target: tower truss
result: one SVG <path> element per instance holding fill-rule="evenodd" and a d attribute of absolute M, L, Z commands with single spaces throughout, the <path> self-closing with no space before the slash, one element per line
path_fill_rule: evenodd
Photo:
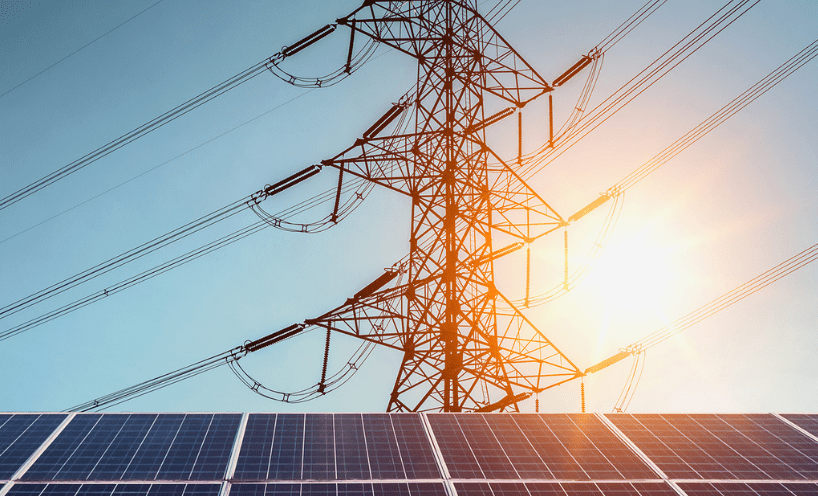
<path fill-rule="evenodd" d="M 553 88 L 480 16 L 471 1 L 412 0 L 396 2 L 371 1 L 337 23 L 417 59 L 418 81 L 414 89 L 383 116 L 354 145 L 322 164 L 339 169 L 339 186 L 348 175 L 361 177 L 410 197 L 412 208 L 409 256 L 377 281 L 339 308 L 308 323 L 392 347 L 404 353 L 388 404 L 388 411 L 514 409 L 518 399 L 574 378 L 581 372 L 495 285 L 493 261 L 498 253 L 493 240 L 500 234 L 526 243 L 567 223 L 486 142 L 486 127 L 517 112 L 534 99 L 550 92 Z M 398 286 L 389 286 L 389 279 L 400 270 L 408 281 Z"/>

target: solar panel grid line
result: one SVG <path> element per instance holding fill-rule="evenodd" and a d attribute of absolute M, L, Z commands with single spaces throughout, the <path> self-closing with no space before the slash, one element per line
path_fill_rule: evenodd
<path fill-rule="evenodd" d="M 595 416 L 581 415 L 568 415 L 569 420 L 574 424 L 585 439 L 623 480 L 634 477 L 636 470 L 631 473 L 631 469 L 638 467 L 639 458 L 634 455 L 628 447 L 624 444 L 625 452 L 621 451 L 615 444 L 619 441 L 606 425 Z M 598 471 L 611 471 L 600 460 L 596 465 L 600 468 L 589 476 L 593 479 L 599 479 Z M 641 475 L 653 475 L 649 468 L 645 467 L 638 471 Z M 633 454 L 631 462 L 635 461 L 637 465 L 625 463 L 626 454 Z M 582 464 L 588 467 L 588 462 L 583 460 Z M 608 449 L 605 444 L 612 442 Z"/>
<path fill-rule="evenodd" d="M 0 482 L 12 480 L 21 467 L 27 462 L 38 449 L 60 425 L 65 418 L 66 414 L 31 413 L 21 414 L 0 414 L 0 444 Z"/>
<path fill-rule="evenodd" d="M 712 495 L 719 496 L 729 496 L 737 494 L 766 496 L 771 495 L 804 496 L 808 495 L 813 496 L 818 494 L 818 483 L 809 481 L 793 481 L 777 482 L 765 481 L 761 482 L 743 481 L 730 481 L 723 480 L 706 482 L 700 481 L 685 482 L 682 487 L 688 496 L 708 496 Z"/>
<path fill-rule="evenodd" d="M 436 438 L 442 440 L 442 444 L 439 444 L 442 456 L 445 461 L 452 479 L 485 479 L 485 475 L 474 452 L 456 419 L 456 414 L 426 414 Z M 452 467 L 450 462 L 457 460 L 457 464 Z"/>
<path fill-rule="evenodd" d="M 162 461 L 156 465 L 156 471 L 154 474 L 154 479 L 157 478 L 160 469 L 165 463 L 169 455 L 170 451 L 170 447 L 175 443 L 183 424 L 185 415 L 181 420 L 173 431 L 173 436 L 167 446 L 163 451 Z"/>
<path fill-rule="evenodd" d="M 71 480 L 41 481 L 23 481 L 25 480 L 12 481 L 16 485 L 29 485 L 33 486 L 40 485 L 46 485 L 55 486 L 62 485 L 66 486 L 77 485 L 116 485 L 125 486 L 129 485 L 133 486 L 146 485 L 217 485 L 222 482 L 218 480 L 192 480 L 188 481 L 170 480 L 136 479 L 130 480 L 119 480 L 115 481 L 107 480 Z"/>
<path fill-rule="evenodd" d="M 447 496 L 458 496 L 455 486 L 451 479 L 451 475 L 442 453 L 440 446 L 434 433 L 427 414 L 422 411 L 419 416 L 423 431 L 431 447 L 434 460 L 439 473 L 442 478 L 444 491 Z"/>
<path fill-rule="evenodd" d="M 388 477 L 401 475 L 408 479 L 406 467 L 409 460 L 405 461 L 400 449 L 397 434 L 390 414 L 371 414 L 362 417 L 365 439 L 367 439 L 367 452 L 372 478 L 377 479 L 401 478 L 402 477 Z"/>
<path fill-rule="evenodd" d="M 231 481 L 234 476 L 239 454 L 240 453 L 248 420 L 249 413 L 242 413 L 240 423 L 233 444 L 225 473 L 225 480 L 221 485 L 219 491 L 218 496 L 227 496 L 230 491 Z"/>
<path fill-rule="evenodd" d="M 119 443 L 128 443 L 127 437 L 131 435 L 133 431 L 137 431 L 142 423 L 141 434 L 139 444 L 140 447 L 151 427 L 156 421 L 157 415 L 135 417 L 129 414 L 119 427 L 111 442 L 106 446 L 102 454 L 97 458 L 97 462 L 88 473 L 86 479 L 90 479 L 105 458 L 107 453 Z M 126 471 L 137 451 L 138 447 L 131 449 L 132 453 L 128 458 L 127 464 L 125 470 Z M 135 429 L 127 424 L 133 417 L 137 425 Z M 116 465 L 110 463 L 113 468 L 107 472 L 112 474 L 116 474 Z M 100 477 L 97 474 L 97 478 L 113 481 L 114 477 Z M 120 436 L 124 429 L 127 436 Z M 128 450 L 127 444 L 124 449 Z M 104 467 L 101 472 L 105 473 Z"/>
<path fill-rule="evenodd" d="M 665 436 L 664 440 L 656 435 L 654 431 L 660 432 L 664 430 L 670 432 L 670 436 L 680 439 L 684 438 L 706 457 L 712 459 L 708 453 L 702 450 L 690 439 L 680 432 L 672 425 L 664 420 L 661 415 L 644 415 L 639 417 L 643 419 L 655 419 L 667 423 L 667 426 L 660 426 L 652 430 L 634 415 L 626 414 L 617 414 L 607 417 L 627 438 L 631 439 L 634 443 L 650 460 L 655 461 L 657 466 L 665 465 L 665 469 L 661 469 L 665 478 L 681 479 L 685 477 L 678 477 L 678 471 L 673 474 L 666 471 L 671 468 L 683 466 L 685 472 L 701 477 L 700 473 L 692 466 L 675 450 L 665 442 L 669 436 Z M 648 435 L 655 437 L 655 441 L 651 440 L 647 441 L 641 436 L 635 435 L 642 433 L 626 432 L 622 429 L 628 424 L 636 425 Z M 655 448 L 671 454 L 658 455 L 655 450 Z M 673 457 L 678 458 L 679 462 L 665 462 L 666 459 L 673 459 Z M 654 448 L 646 451 L 645 448 Z"/>
<path fill-rule="evenodd" d="M 456 483 L 459 496 L 591 496 L 609 496 L 675 496 L 679 493 L 669 483 L 662 481 L 641 482 L 616 480 L 618 481 L 553 481 L 528 483 L 510 482 L 477 482 L 473 481 Z"/>
<path fill-rule="evenodd" d="M 604 414 L 598 413 L 593 414 L 620 440 L 634 453 L 661 479 L 665 481 L 669 480 L 667 474 L 641 449 Z M 684 495 L 678 487 L 673 487 L 679 494 Z"/>
<path fill-rule="evenodd" d="M 218 484 L 210 483 L 201 484 L 169 483 L 165 484 L 151 483 L 141 483 L 137 484 L 107 481 L 94 483 L 17 483 L 9 492 L 9 496 L 217 496 Z"/>
<path fill-rule="evenodd" d="M 526 414 L 514 419 L 515 423 L 520 431 L 530 443 L 551 474 L 554 479 L 568 478 L 564 476 L 573 473 L 577 476 L 569 478 L 574 480 L 590 478 L 569 448 L 553 431 L 541 415 L 533 414 Z"/>
<path fill-rule="evenodd" d="M 65 415 L 61 423 L 51 433 L 46 439 L 19 468 L 11 477 L 10 481 L 17 481 L 21 479 L 47 449 L 57 438 L 70 423 L 76 415 L 75 413 L 70 413 Z M 3 488 L 6 492 L 10 489 L 11 485 L 7 483 L 7 487 Z M 0 496 L 3 496 L 4 492 L 0 491 Z"/>
<path fill-rule="evenodd" d="M 707 419 L 693 417 L 694 420 L 710 432 L 727 446 L 741 458 L 749 463 L 758 471 L 772 478 L 769 468 L 769 460 L 774 459 L 779 462 L 779 466 L 784 465 L 788 468 L 790 466 L 775 454 L 762 446 L 752 438 L 745 432 L 735 428 L 724 420 L 718 417 L 722 421 L 738 433 L 740 437 L 736 438 L 733 444 L 719 435 L 722 430 L 712 429 L 702 423 L 703 422 L 710 424 L 715 423 Z M 758 458 L 763 458 L 766 464 L 761 466 L 757 461 Z M 763 451 L 767 456 L 759 453 L 759 450 Z M 740 477 L 740 479 L 747 479 L 747 477 Z M 758 456 L 753 456 L 754 453 L 758 453 Z"/>
<path fill-rule="evenodd" d="M 794 422 L 790 419 L 781 414 L 773 413 L 771 414 L 792 428 L 800 432 L 809 438 L 816 443 L 818 443 L 818 435 L 811 432 L 800 425 Z M 814 422 L 815 426 L 816 433 L 818 433 L 818 416 L 817 415 Z M 812 420 L 810 415 L 806 414 L 801 414 L 802 415 Z M 790 415 L 794 417 L 800 414 L 790 414 Z"/>
<path fill-rule="evenodd" d="M 486 479 L 519 479 L 520 475 L 514 467 L 508 455 L 482 414 L 455 415 L 455 419 L 469 444 Z M 507 477 L 496 477 L 498 473 Z"/>
<path fill-rule="evenodd" d="M 80 430 L 76 433 L 76 437 L 82 437 L 82 439 L 77 445 L 71 453 L 62 453 L 63 460 L 51 476 L 51 481 L 63 469 L 66 463 L 88 437 L 96 425 L 102 418 L 102 414 L 93 414 L 89 415 L 76 415 L 61 433 L 52 445 L 57 447 L 62 440 L 65 432 L 70 432 L 76 422 L 89 426 L 87 432 Z M 51 450 L 47 450 L 43 454 L 31 468 L 31 470 L 22 476 L 25 477 L 34 472 L 37 466 L 42 461 L 48 458 Z M 57 457 L 60 457 L 58 450 L 54 450 Z M 68 436 L 71 437 L 73 433 Z"/>
<path fill-rule="evenodd" d="M 641 414 L 630 416 L 611 416 L 613 423 L 663 469 L 670 478 L 675 480 L 696 479 L 737 479 L 741 480 L 782 479 L 793 480 L 818 478 L 818 443 L 771 415 L 765 414 L 695 414 L 651 415 Z"/>
<path fill-rule="evenodd" d="M 427 428 L 424 424 L 424 420 L 421 414 L 413 413 L 389 413 L 391 423 L 396 436 L 396 440 L 399 451 L 406 455 L 401 457 L 404 471 L 404 476 L 408 479 L 439 479 L 442 471 L 439 467 Z"/>
<path fill-rule="evenodd" d="M 513 425 L 516 429 L 510 428 L 504 431 L 506 436 L 518 438 L 515 440 L 519 446 L 529 446 L 527 457 L 530 459 L 534 459 L 539 461 L 535 469 L 531 469 L 530 471 L 542 473 L 543 470 L 548 472 L 552 478 L 557 478 L 554 474 L 530 440 L 523 432 L 514 416 L 498 416 L 490 416 L 486 417 L 488 423 L 494 422 L 497 423 L 505 423 L 510 427 Z M 521 465 L 533 465 L 530 463 L 526 464 L 512 460 L 512 462 L 519 474 Z M 496 427 L 492 427 L 495 432 L 497 432 Z M 527 469 L 525 473 L 530 472 Z M 523 477 L 521 473 L 521 478 L 528 478 Z M 488 419 L 492 419 L 490 422 Z"/>
<path fill-rule="evenodd" d="M 155 415 L 151 423 L 150 427 L 146 433 L 140 441 L 133 454 L 130 458 L 120 478 L 121 480 L 124 476 L 124 474 L 128 473 L 137 458 L 138 454 L 143 451 L 142 449 L 145 443 L 148 438 L 148 434 L 153 428 L 160 419 L 160 415 Z"/>
<path fill-rule="evenodd" d="M 771 415 L 759 414 L 752 415 L 738 414 L 704 416 L 698 415 L 692 416 L 693 420 L 709 431 L 742 458 L 754 466 L 757 471 L 772 479 L 778 474 L 786 472 L 802 478 L 810 478 L 796 467 L 802 466 L 806 459 L 814 465 L 811 472 L 818 476 L 818 449 L 812 457 L 801 450 L 800 446 L 805 439 L 802 435 Z M 728 438 L 723 440 L 719 433 L 724 432 L 732 434 L 734 430 L 739 436 L 732 435 L 732 444 Z M 726 424 L 732 431 L 719 428 Z M 745 476 L 738 479 L 751 479 Z M 811 443 L 816 449 L 818 446 Z"/>

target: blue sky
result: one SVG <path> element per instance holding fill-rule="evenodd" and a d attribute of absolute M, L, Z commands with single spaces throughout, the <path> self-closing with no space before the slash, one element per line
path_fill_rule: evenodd
<path fill-rule="evenodd" d="M 581 369 L 593 364 L 818 241 L 816 62 L 812 62 L 626 193 L 619 223 L 596 268 L 578 287 L 560 299 L 526 313 Z M 294 88 L 266 73 L 0 213 L 0 304 L 4 306 L 242 197 L 345 148 L 411 86 L 417 73 L 412 60 L 381 47 L 373 60 L 335 87 L 311 91 Z M 393 193 L 375 189 L 355 213 L 326 233 L 306 235 L 267 230 L 109 298 L 0 343 L 0 410 L 58 410 L 177 368 L 323 312 L 343 302 L 407 252 L 410 204 Z M 358 1 L 238 2 L 154 0 L 113 3 L 92 1 L 26 2 L 0 26 L 0 95 L 147 8 L 146 12 L 0 98 L 0 197 L 9 194 L 248 67 L 358 6 Z M 818 265 L 811 265 L 652 349 L 630 411 L 817 411 Z M 762 2 L 533 179 L 534 186 L 564 217 L 573 213 L 818 37 L 818 5 L 808 0 Z M 377 351 L 345 387 L 312 403 L 283 406 L 252 394 L 225 367 L 117 407 L 127 411 L 382 411 L 399 362 L 394 352 Z M 555 78 L 641 6 L 643 1 L 522 2 L 499 23 L 496 28 L 548 81 Z M 591 106 L 603 99 L 720 7 L 721 2 L 671 0 L 606 54 Z M 242 363 L 268 385 L 299 388 L 318 381 L 324 336 L 309 335 L 246 358 Z M 1 321 L 0 332 L 257 220 L 248 212 Z M 340 29 L 319 46 L 300 53 L 289 67 L 308 76 L 344 63 L 347 33 Z M 624 362 L 586 379 L 589 411 L 610 411 L 624 384 L 629 364 Z M 534 291 L 548 289 L 562 280 L 562 236 L 535 245 L 532 266 Z M 570 228 L 570 264 L 582 259 L 602 226 L 604 208 Z M 539 395 L 542 411 L 578 411 L 579 382 Z M 536 108 L 524 111 L 525 150 L 542 145 L 548 116 Z M 336 178 L 331 173 L 303 183 L 280 200 L 284 206 L 329 188 Z M 566 118 L 583 82 L 578 78 L 554 93 L 556 121 Z M 522 292 L 518 260 L 503 266 L 504 287 L 515 298 Z M 351 344 L 339 339 L 329 367 L 341 365 Z"/>

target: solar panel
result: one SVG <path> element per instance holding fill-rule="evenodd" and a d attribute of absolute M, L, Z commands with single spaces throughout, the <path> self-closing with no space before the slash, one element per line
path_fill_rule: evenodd
<path fill-rule="evenodd" d="M 818 483 L 724 483 L 679 483 L 680 488 L 689 496 L 754 495 L 769 496 L 787 495 L 785 496 L 799 495 L 808 495 L 813 496 L 818 494 Z"/>
<path fill-rule="evenodd" d="M 490 414 L 429 414 L 429 420 L 450 473 L 454 479 L 529 479 L 595 480 L 658 479 L 657 475 L 646 465 L 596 417 L 590 414 L 518 414 L 512 415 Z"/>
<path fill-rule="evenodd" d="M 221 484 L 68 484 L 15 484 L 9 491 L 7 496 L 218 496 Z"/>
<path fill-rule="evenodd" d="M 233 479 L 248 481 L 275 480 L 334 480 L 423 479 L 439 478 L 431 445 L 426 437 L 418 415 L 360 414 L 250 414 L 248 420 Z"/>
<path fill-rule="evenodd" d="M 458 496 L 571 496 L 575 495 L 636 496 L 648 495 L 665 496 L 677 496 L 677 494 L 669 484 L 662 482 L 571 482 L 501 483 L 494 482 L 490 483 L 454 483 Z"/>
<path fill-rule="evenodd" d="M 818 414 L 784 414 L 783 417 L 815 436 L 818 436 Z"/>
<path fill-rule="evenodd" d="M 214 480 L 223 478 L 240 419 L 240 414 L 85 414 L 75 416 L 72 420 L 25 474 L 23 480 L 35 481 L 70 480 Z"/>
<path fill-rule="evenodd" d="M 445 490 L 442 483 L 386 483 L 369 482 L 365 483 L 306 483 L 294 484 L 290 483 L 260 484 L 240 483 L 232 485 L 228 496 L 446 496 Z"/>
<path fill-rule="evenodd" d="M 14 474 L 42 444 L 67 416 L 63 414 L 0 414 L 0 479 L 10 479 Z"/>
<path fill-rule="evenodd" d="M 607 417 L 672 479 L 701 479 L 780 480 L 818 479 L 818 444 L 772 415 L 757 414 L 751 415 L 686 415 L 682 414 L 664 415 L 638 415 L 612 414 Z"/>

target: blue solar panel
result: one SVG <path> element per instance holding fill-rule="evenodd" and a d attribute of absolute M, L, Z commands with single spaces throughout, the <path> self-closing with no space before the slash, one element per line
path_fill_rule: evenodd
<path fill-rule="evenodd" d="M 6 496 L 218 496 L 221 484 L 77 484 L 63 483 L 61 484 L 15 484 Z"/>
<path fill-rule="evenodd" d="M 25 474 L 23 479 L 31 481 L 72 480 L 214 480 L 223 478 L 240 419 L 239 414 L 170 414 L 166 415 L 146 414 L 90 414 L 76 416 Z"/>
<path fill-rule="evenodd" d="M 592 480 L 659 479 L 657 475 L 646 465 L 596 417 L 590 414 L 521 414 L 509 415 L 487 414 L 430 414 L 429 420 L 452 478 L 465 479 L 537 479 Z"/>
<path fill-rule="evenodd" d="M 278 480 L 336 480 L 423 479 L 439 478 L 431 445 L 427 439 L 419 415 L 361 414 L 251 414 L 248 420 L 233 479 L 247 481 Z"/>
<path fill-rule="evenodd" d="M 42 444 L 67 416 L 63 414 L 0 414 L 0 479 L 10 479 L 14 474 Z"/>
<path fill-rule="evenodd" d="M 290 483 L 276 484 L 257 484 L 241 483 L 232 485 L 228 496 L 447 496 L 442 483 L 375 483 L 312 483 L 294 484 Z"/>
<path fill-rule="evenodd" d="M 682 415 L 636 415 L 614 414 L 607 417 L 672 479 L 793 480 L 818 480 L 818 444 L 772 415 Z"/>

